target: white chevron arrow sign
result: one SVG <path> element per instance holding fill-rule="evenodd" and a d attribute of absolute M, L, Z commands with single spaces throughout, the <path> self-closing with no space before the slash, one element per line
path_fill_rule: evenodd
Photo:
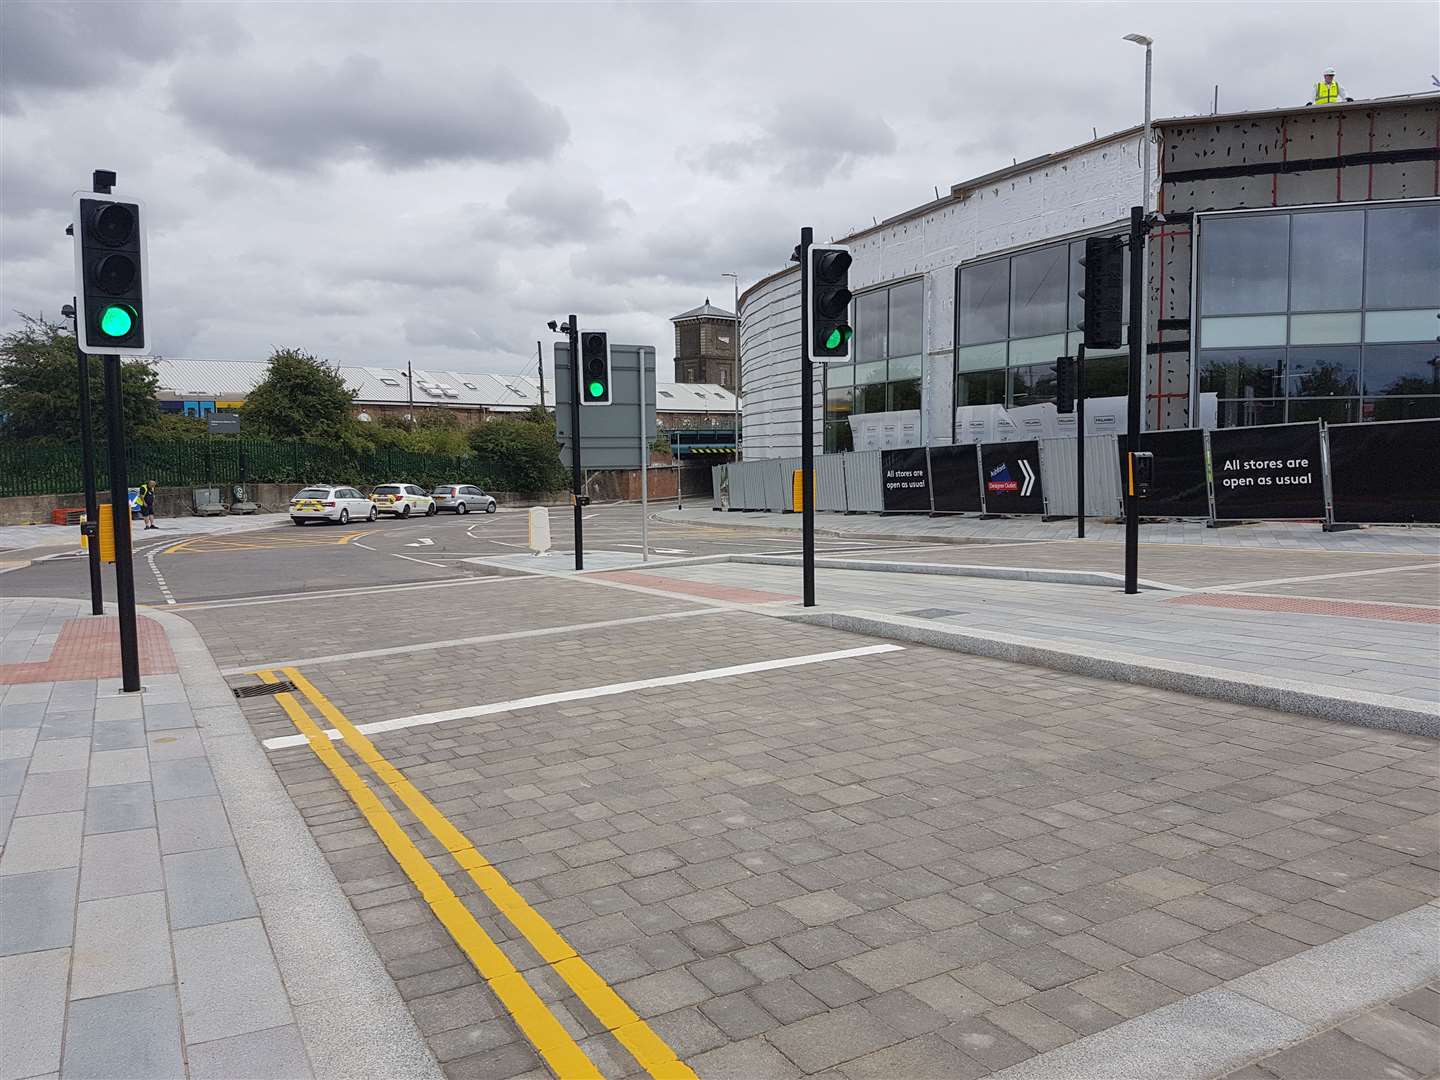
<path fill-rule="evenodd" d="M 1024 477 L 1022 488 L 1020 493 L 1022 497 L 1030 495 L 1033 489 L 1036 477 L 1031 467 L 1026 459 L 1021 458 L 1018 463 Z"/>

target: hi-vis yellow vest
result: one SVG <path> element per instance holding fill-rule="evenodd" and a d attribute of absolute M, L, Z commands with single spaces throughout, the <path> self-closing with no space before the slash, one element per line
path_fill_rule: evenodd
<path fill-rule="evenodd" d="M 1331 103 L 1339 100 L 1340 86 L 1337 82 L 1326 83 L 1322 81 L 1315 85 L 1313 101 L 1317 104 Z"/>

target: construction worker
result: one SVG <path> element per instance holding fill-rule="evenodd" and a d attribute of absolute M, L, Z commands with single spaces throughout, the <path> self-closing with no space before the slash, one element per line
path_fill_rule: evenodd
<path fill-rule="evenodd" d="M 1322 74 L 1322 81 L 1315 83 L 1312 100 L 1306 104 L 1318 104 L 1323 105 L 1336 103 L 1340 101 L 1352 101 L 1353 99 L 1347 96 L 1343 87 L 1337 82 L 1335 69 L 1327 68 Z"/>

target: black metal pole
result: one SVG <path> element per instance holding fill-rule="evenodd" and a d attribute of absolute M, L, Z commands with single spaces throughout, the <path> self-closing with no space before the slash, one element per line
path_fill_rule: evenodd
<path fill-rule="evenodd" d="M 1127 458 L 1123 477 L 1125 520 L 1125 594 L 1138 593 L 1139 501 L 1133 489 L 1133 454 L 1140 449 L 1140 436 L 1142 421 L 1141 374 L 1144 352 L 1141 330 L 1143 306 L 1142 282 L 1144 275 L 1144 208 L 1135 205 L 1131 211 L 1129 242 L 1130 270 L 1129 325 L 1129 359 L 1127 377 Z"/>
<path fill-rule="evenodd" d="M 1085 474 L 1087 445 L 1085 427 L 1085 407 L 1086 387 L 1085 364 L 1085 347 L 1082 341 L 1077 347 L 1076 356 L 1076 414 L 1077 440 L 1077 502 L 1078 506 L 1077 525 L 1077 538 L 1085 538 L 1086 514 L 1086 478 Z"/>
<path fill-rule="evenodd" d="M 802 227 L 799 246 L 801 272 L 800 379 L 802 482 L 802 529 L 803 607 L 815 606 L 815 548 L 813 486 L 813 366 L 810 355 L 810 331 L 808 314 L 809 276 L 808 252 L 813 242 L 813 230 L 809 227 Z"/>
<path fill-rule="evenodd" d="M 581 440 L 580 436 L 581 412 L 580 403 L 581 383 L 579 371 L 579 341 L 577 316 L 570 314 L 566 329 L 569 345 L 569 357 L 571 392 L 570 414 L 571 422 L 572 491 L 574 499 L 574 561 L 576 571 L 583 570 L 583 508 L 580 501 L 584 484 L 580 450 Z"/>
<path fill-rule="evenodd" d="M 88 357 L 79 350 L 79 328 L 77 324 L 76 348 L 82 464 L 82 479 L 85 509 L 90 586 L 93 615 L 103 615 L 103 591 L 98 534 L 99 513 L 94 462 L 93 435 L 91 425 L 90 376 Z M 78 318 L 78 300 L 72 302 Z"/>
<path fill-rule="evenodd" d="M 113 528 L 114 534 L 116 586 L 121 652 L 122 688 L 127 693 L 141 690 L 136 619 L 131 536 L 131 522 L 125 447 L 121 370 L 121 357 L 107 354 L 104 358 L 106 413 Z"/>

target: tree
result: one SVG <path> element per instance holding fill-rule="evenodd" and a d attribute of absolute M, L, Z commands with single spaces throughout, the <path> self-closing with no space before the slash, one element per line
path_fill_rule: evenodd
<path fill-rule="evenodd" d="M 471 431 L 469 439 L 477 458 L 477 465 L 485 483 L 498 490 L 524 492 L 552 492 L 565 486 L 566 473 L 560 463 L 554 419 L 547 415 L 542 419 L 528 412 L 521 417 L 493 419 L 479 425 Z"/>
<path fill-rule="evenodd" d="M 0 434 L 9 439 L 37 444 L 64 445 L 79 443 L 79 390 L 74 336 L 64 325 L 21 313 L 22 326 L 0 337 Z M 121 364 L 122 406 L 126 438 L 132 438 L 139 427 L 154 422 L 160 414 L 156 399 L 158 378 L 145 360 L 128 360 Z M 90 358 L 89 373 L 93 435 L 103 443 L 107 433 L 102 361 Z"/>
<path fill-rule="evenodd" d="M 278 439 L 312 439 L 332 442 L 343 438 L 355 423 L 350 415 L 354 396 L 335 365 L 297 349 L 278 349 L 271 355 L 266 376 L 247 396 L 242 415 L 257 431 Z"/>

